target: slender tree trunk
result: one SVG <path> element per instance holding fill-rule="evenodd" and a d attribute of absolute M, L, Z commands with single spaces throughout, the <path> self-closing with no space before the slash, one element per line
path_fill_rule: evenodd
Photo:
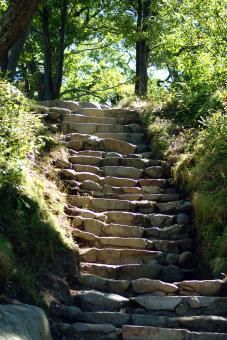
<path fill-rule="evenodd" d="M 138 16 L 137 19 L 137 29 L 138 39 L 136 43 L 136 74 L 135 91 L 135 95 L 142 97 L 146 97 L 148 88 L 148 75 L 149 53 L 149 48 L 147 39 L 143 36 L 148 32 L 148 20 L 150 15 L 151 9 L 151 0 L 138 0 L 137 5 Z"/>
<path fill-rule="evenodd" d="M 62 1 L 61 12 L 61 22 L 59 42 L 58 53 L 58 59 L 56 67 L 55 80 L 55 98 L 59 98 L 60 94 L 63 76 L 64 57 L 65 43 L 65 34 L 67 22 L 68 6 L 68 0 L 64 0 Z"/>
<path fill-rule="evenodd" d="M 53 65 L 52 49 L 51 42 L 51 38 L 49 28 L 49 10 L 47 6 L 43 6 L 42 16 L 43 30 L 43 38 L 44 58 L 44 100 L 49 100 L 54 99 L 53 75 L 53 69 L 52 71 Z"/>
<path fill-rule="evenodd" d="M 16 42 L 18 38 L 27 28 L 34 14 L 34 13 L 38 6 L 40 0 L 11 0 L 8 8 L 1 19 L 0 28 L 0 66 L 6 60 L 9 51 Z"/>
<path fill-rule="evenodd" d="M 26 40 L 29 32 L 29 29 L 26 29 L 21 35 L 17 41 L 13 46 L 11 50 L 9 51 L 8 56 L 7 71 L 9 72 L 9 76 L 11 80 L 13 80 L 15 76 L 16 72 L 16 70 L 20 56 L 24 46 Z"/>

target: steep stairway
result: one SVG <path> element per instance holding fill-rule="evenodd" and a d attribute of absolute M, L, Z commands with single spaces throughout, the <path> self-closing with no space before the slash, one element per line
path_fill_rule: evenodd
<path fill-rule="evenodd" d="M 63 142 L 69 151 L 68 159 L 57 159 L 55 165 L 67 189 L 67 204 L 65 211 L 71 221 L 73 237 L 80 247 L 80 274 L 71 285 L 71 305 L 56 305 L 50 315 L 54 339 L 89 339 L 93 335 L 97 340 L 106 339 L 150 339 L 154 340 L 177 339 L 227 339 L 227 298 L 218 295 L 224 281 L 220 280 L 197 281 L 195 269 L 197 260 L 194 255 L 196 244 L 194 227 L 191 220 L 191 202 L 183 197 L 172 184 L 170 169 L 164 161 L 153 159 L 150 151 L 148 138 L 138 113 L 134 111 L 113 109 L 104 110 L 98 109 L 80 109 L 70 112 L 61 108 L 59 123 L 64 134 Z M 56 109 L 52 108 L 49 113 L 52 118 Z"/>

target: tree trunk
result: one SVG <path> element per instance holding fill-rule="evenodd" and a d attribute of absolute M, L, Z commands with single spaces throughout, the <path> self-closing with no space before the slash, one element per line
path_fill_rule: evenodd
<path fill-rule="evenodd" d="M 34 13 L 38 6 L 40 0 L 11 0 L 8 8 L 1 19 L 0 30 L 0 66 L 6 60 L 9 51 L 16 42 L 20 36 L 27 28 L 34 14 Z"/>
<path fill-rule="evenodd" d="M 49 10 L 47 6 L 43 6 L 42 16 L 43 30 L 43 38 L 44 58 L 44 100 L 49 100 L 54 99 L 53 75 L 53 63 L 52 50 L 50 33 L 49 28 Z"/>
<path fill-rule="evenodd" d="M 15 76 L 16 72 L 16 70 L 21 53 L 28 35 L 29 31 L 29 29 L 26 29 L 21 35 L 17 41 L 13 46 L 9 52 L 8 54 L 8 58 L 7 69 L 10 79 L 13 80 Z"/>
<path fill-rule="evenodd" d="M 135 95 L 142 97 L 146 97 L 148 88 L 148 75 L 149 53 L 149 49 L 148 42 L 145 36 L 146 33 L 148 33 L 148 22 L 151 10 L 151 0 L 138 0 L 138 5 L 137 10 L 138 14 L 137 21 L 137 29 L 138 39 L 136 43 L 136 72 L 135 91 Z"/>
<path fill-rule="evenodd" d="M 59 98 L 62 83 L 63 75 L 64 58 L 65 42 L 65 34 L 67 22 L 68 6 L 68 0 L 64 0 L 62 1 L 61 12 L 61 26 L 59 32 L 60 30 L 58 53 L 58 59 L 56 67 L 55 80 L 55 85 L 54 83 L 55 91 L 55 99 Z"/>

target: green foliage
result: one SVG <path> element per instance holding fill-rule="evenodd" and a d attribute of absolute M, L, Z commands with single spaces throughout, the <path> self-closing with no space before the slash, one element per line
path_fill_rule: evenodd
<path fill-rule="evenodd" d="M 1 116 L 2 128 L 0 132 L 0 158 L 1 162 L 0 191 L 0 198 L 1 202 L 0 213 L 0 284 L 10 296 L 19 295 L 23 301 L 37 303 L 38 277 L 41 272 L 49 270 L 59 272 L 55 259 L 63 253 L 69 257 L 73 255 L 71 240 L 66 230 L 68 223 L 62 218 L 65 201 L 56 185 L 41 172 L 37 166 L 40 153 L 52 139 L 47 135 L 43 135 L 44 130 L 39 117 L 29 110 L 35 107 L 18 91 L 2 80 L 0 90 Z M 45 173 L 51 177 L 52 168 L 45 165 Z M 66 268 L 61 264 L 60 272 L 67 277 Z"/>
<path fill-rule="evenodd" d="M 40 118 L 30 112 L 31 108 L 31 105 L 27 99 L 15 88 L 3 81 L 0 81 L 0 104 L 1 108 L 0 115 L 1 126 L 0 135 L 0 187 L 6 183 L 14 183 L 18 184 L 19 179 L 22 175 L 23 169 L 27 164 L 28 156 L 31 157 L 38 152 L 38 148 L 42 145 L 43 141 L 39 134 L 41 130 L 42 126 Z"/>
<path fill-rule="evenodd" d="M 187 0 L 179 3 L 177 0 L 166 0 L 159 3 L 157 7 L 156 26 L 156 39 L 153 43 L 154 47 L 151 52 L 152 62 L 159 67 L 168 69 L 171 82 L 169 89 L 172 97 L 172 101 L 168 102 L 165 108 L 166 114 L 177 122 L 189 125 L 195 125 L 201 116 L 205 117 L 219 108 L 222 108 L 222 100 L 220 97 L 220 90 L 224 87 L 226 75 L 225 60 L 225 4 L 220 0 L 203 1 Z M 151 39 L 154 39 L 152 34 Z"/>
<path fill-rule="evenodd" d="M 193 202 L 195 210 L 195 216 L 201 238 L 204 258 L 216 274 L 221 271 L 226 271 L 227 267 L 227 236 L 227 212 L 226 208 L 227 202 L 227 147 L 226 143 L 227 137 L 227 116 L 222 112 L 218 111 L 208 118 L 202 121 L 202 129 L 192 141 L 187 154 L 183 154 L 176 165 L 174 173 L 175 179 L 193 193 Z"/>

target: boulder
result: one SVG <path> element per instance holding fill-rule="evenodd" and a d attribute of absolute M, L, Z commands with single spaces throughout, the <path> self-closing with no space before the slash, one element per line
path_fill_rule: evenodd
<path fill-rule="evenodd" d="M 44 340 L 51 340 L 52 338 L 50 333 L 49 324 L 46 316 L 43 310 L 37 307 L 29 305 L 21 304 L 10 304 L 8 305 L 0 305 L 0 340 L 23 340 L 27 339 Z"/>

